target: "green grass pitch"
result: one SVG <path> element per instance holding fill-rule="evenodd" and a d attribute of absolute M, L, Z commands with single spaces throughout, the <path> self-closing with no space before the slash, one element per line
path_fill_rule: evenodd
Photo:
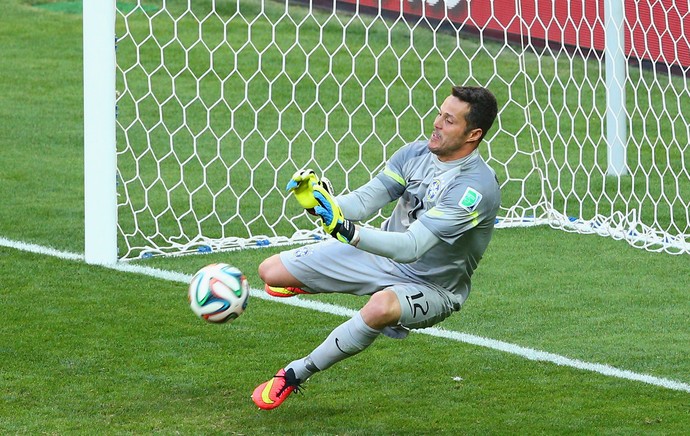
<path fill-rule="evenodd" d="M 184 282 L 83 264 L 78 258 L 73 260 L 18 249 L 12 241 L 22 241 L 71 253 L 83 252 L 83 164 L 81 16 L 37 9 L 24 0 L 7 0 L 0 15 L 0 337 L 0 434 L 304 434 L 308 435 L 531 434 L 687 434 L 690 412 L 690 392 L 552 363 L 532 360 L 497 349 L 415 333 L 403 342 L 382 338 L 365 352 L 311 378 L 303 395 L 295 395 L 276 411 L 260 412 L 250 400 L 251 390 L 287 362 L 311 351 L 344 317 L 252 298 L 245 314 L 233 324 L 219 326 L 202 323 L 188 309 Z M 651 377 L 690 385 L 688 280 L 690 268 L 687 255 L 674 256 L 638 250 L 620 241 L 535 228 L 499 230 L 475 276 L 474 290 L 462 311 L 438 326 L 446 330 L 481 337 Z M 256 266 L 276 248 L 132 261 L 132 267 L 150 267 L 189 275 L 207 263 L 222 261 L 242 268 L 254 288 L 260 287 Z M 312 299 L 357 310 L 365 300 L 356 297 L 336 296 Z"/>

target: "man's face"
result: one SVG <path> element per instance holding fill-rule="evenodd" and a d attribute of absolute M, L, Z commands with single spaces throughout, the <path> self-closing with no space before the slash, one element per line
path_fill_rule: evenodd
<path fill-rule="evenodd" d="M 448 161 L 458 159 L 469 154 L 476 148 L 478 139 L 481 134 L 481 129 L 473 129 L 467 132 L 467 127 L 466 116 L 470 109 L 469 104 L 451 95 L 446 98 L 440 108 L 439 112 L 434 121 L 434 131 L 430 137 L 428 147 L 430 151 L 438 156 L 441 161 Z"/>

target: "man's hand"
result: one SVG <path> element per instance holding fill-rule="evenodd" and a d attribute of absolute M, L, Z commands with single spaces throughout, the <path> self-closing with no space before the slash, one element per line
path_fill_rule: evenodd
<path fill-rule="evenodd" d="M 321 217 L 324 231 L 340 241 L 349 244 L 356 245 L 359 239 L 358 237 L 359 233 L 354 223 L 344 218 L 341 210 L 335 199 L 331 194 L 323 185 L 315 184 L 313 187 L 313 196 L 319 204 L 314 207 L 315 214 Z"/>
<path fill-rule="evenodd" d="M 313 170 L 309 169 L 303 169 L 295 172 L 286 187 L 286 191 L 294 193 L 295 197 L 302 207 L 306 209 L 311 215 L 316 215 L 314 209 L 319 203 L 314 196 L 314 186 L 322 186 L 329 194 L 333 193 L 332 183 L 327 178 L 323 177 L 320 180 Z"/>
<path fill-rule="evenodd" d="M 301 206 L 311 212 L 315 206 L 319 205 L 318 201 L 314 198 L 313 191 L 313 185 L 318 184 L 320 180 L 313 170 L 309 169 L 302 169 L 295 172 L 286 187 L 286 191 L 292 192 Z"/>

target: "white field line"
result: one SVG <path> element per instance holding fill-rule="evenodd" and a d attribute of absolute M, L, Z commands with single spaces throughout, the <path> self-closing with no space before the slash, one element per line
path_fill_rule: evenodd
<path fill-rule="evenodd" d="M 591 363 L 488 338 L 439 328 L 429 328 L 414 331 L 419 333 L 492 349 L 523 357 L 529 360 L 547 362 L 554 364 L 597 373 L 607 376 L 644 383 L 678 391 L 690 392 L 690 384 L 616 368 L 605 364 Z M 251 297 L 267 300 L 344 317 L 350 317 L 356 314 L 354 310 L 331 304 L 311 300 L 296 298 L 281 299 L 269 296 L 261 290 L 251 289 Z M 192 275 L 125 263 L 118 263 L 113 265 L 104 265 L 104 267 L 119 271 L 141 274 L 165 280 L 183 283 L 189 283 Z M 0 237 L 0 246 L 6 247 L 39 254 L 52 256 L 68 260 L 84 262 L 83 255 L 61 251 L 39 245 L 15 241 Z"/>

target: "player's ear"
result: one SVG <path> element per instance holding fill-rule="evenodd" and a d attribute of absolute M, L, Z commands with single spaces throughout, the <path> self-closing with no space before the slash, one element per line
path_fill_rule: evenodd
<path fill-rule="evenodd" d="M 479 141 L 483 134 L 483 130 L 480 128 L 475 128 L 471 130 L 470 131 L 467 140 L 468 142 Z"/>

